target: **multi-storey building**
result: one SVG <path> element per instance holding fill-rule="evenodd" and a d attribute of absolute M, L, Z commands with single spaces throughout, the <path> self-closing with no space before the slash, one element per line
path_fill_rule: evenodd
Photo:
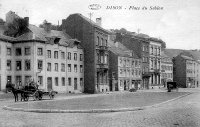
<path fill-rule="evenodd" d="M 84 83 L 83 79 L 84 69 L 84 63 L 83 50 L 81 46 L 79 45 L 79 41 L 75 40 L 70 42 L 67 48 L 67 74 L 68 86 L 67 91 L 70 92 L 72 91 L 77 92 L 84 92 Z M 77 43 L 74 43 L 75 42 Z"/>
<path fill-rule="evenodd" d="M 80 45 L 79 41 L 75 39 L 71 39 L 71 37 L 65 33 L 61 31 L 50 30 L 51 24 L 46 22 L 45 28 L 39 28 L 33 25 L 28 25 L 28 32 L 22 35 L 15 39 L 10 37 L 1 36 L 1 44 L 0 42 L 1 50 L 1 59 L 0 63 L 2 69 L 1 72 L 1 88 L 5 90 L 5 84 L 8 82 L 17 83 L 21 82 L 24 86 L 25 85 L 32 80 L 40 85 L 39 88 L 47 91 L 52 89 L 61 92 L 82 92 L 84 87 L 83 82 L 83 50 Z M 68 60 L 67 58 L 69 53 L 74 54 L 76 53 L 76 59 Z M 73 73 L 67 73 L 69 62 L 74 68 Z"/>
<path fill-rule="evenodd" d="M 160 77 L 161 69 L 161 46 L 162 40 L 158 40 L 160 39 L 150 37 L 149 39 L 148 39 L 150 43 L 148 44 L 150 44 L 149 47 L 149 55 L 150 53 L 149 57 L 150 55 L 149 60 L 149 71 L 151 74 L 150 78 L 149 82 L 150 80 L 150 85 L 152 88 L 156 86 L 159 86 L 161 83 L 161 75 Z"/>
<path fill-rule="evenodd" d="M 85 85 L 84 87 L 84 91 L 89 93 L 102 92 L 109 91 L 109 87 L 108 70 L 108 41 L 108 36 L 109 32 L 101 27 L 101 18 L 98 18 L 96 23 L 91 20 L 80 14 L 71 14 L 67 19 L 63 19 L 62 24 L 63 31 L 64 31 L 71 36 L 71 37 L 76 38 L 81 41 L 80 45 L 84 48 L 84 67 L 84 81 Z"/>
<path fill-rule="evenodd" d="M 142 82 L 141 87 L 147 89 L 149 89 L 149 79 L 151 75 L 149 72 L 149 47 L 150 43 L 148 39 L 149 37 L 145 35 L 141 34 L 128 35 L 124 35 L 117 33 L 116 40 L 119 41 L 131 50 L 133 50 L 137 56 L 141 59 L 142 59 Z"/>
<path fill-rule="evenodd" d="M 197 64 L 197 63 L 192 57 L 181 54 L 180 54 L 174 58 L 173 61 L 174 65 L 173 74 L 174 78 L 173 76 L 174 81 L 176 81 L 179 87 L 185 87 L 183 88 L 190 87 L 195 87 L 196 77 L 196 73 L 195 75 L 196 69 L 195 64 Z"/>
<path fill-rule="evenodd" d="M 162 51 L 161 54 L 161 84 L 165 87 L 167 86 L 167 82 L 169 81 L 173 81 L 173 63 L 171 58 L 164 53 L 164 51 Z"/>
<path fill-rule="evenodd" d="M 136 88 L 140 87 L 141 81 L 141 61 L 131 50 L 125 49 L 118 45 L 122 45 L 118 42 L 115 42 L 116 45 L 110 45 L 109 52 L 110 59 L 109 60 L 109 75 L 112 82 L 111 81 L 112 90 L 115 91 L 120 90 L 120 91 L 124 90 L 128 90 L 131 88 Z M 114 81 L 113 79 L 114 77 Z"/>

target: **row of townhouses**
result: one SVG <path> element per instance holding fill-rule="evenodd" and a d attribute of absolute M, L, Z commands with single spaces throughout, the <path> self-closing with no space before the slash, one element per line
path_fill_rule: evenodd
<path fill-rule="evenodd" d="M 42 28 L 29 24 L 29 18 L 25 17 L 24 19 L 28 25 L 27 30 L 22 35 L 15 37 L 16 38 L 3 35 L 3 31 L 5 23 L 0 23 L 0 90 L 6 89 L 5 88 L 6 83 L 17 83 L 21 82 L 21 85 L 25 85 L 32 81 L 39 83 L 39 88 L 47 91 L 52 89 L 59 92 L 74 93 L 84 92 L 91 93 L 114 91 L 121 91 L 128 90 L 132 88 L 141 89 L 149 89 L 157 87 L 166 86 L 167 82 L 172 81 L 176 81 L 181 87 L 198 87 L 200 74 L 199 66 L 200 67 L 198 60 L 188 53 L 182 53 L 173 57 L 162 47 L 163 41 L 160 39 L 154 38 L 144 34 L 138 34 L 134 33 L 130 34 L 122 34 L 122 33 L 104 29 L 101 25 L 101 18 L 97 18 L 95 22 L 88 18 L 80 14 L 70 14 L 67 18 L 62 20 L 61 31 L 51 29 L 51 23 L 46 22 Z M 15 13 L 10 11 L 6 16 L 6 22 L 11 22 L 15 18 L 19 18 Z"/>

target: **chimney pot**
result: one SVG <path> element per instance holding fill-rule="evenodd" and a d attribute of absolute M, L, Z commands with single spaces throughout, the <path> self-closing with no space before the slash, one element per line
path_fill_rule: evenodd
<path fill-rule="evenodd" d="M 24 17 L 24 19 L 26 22 L 29 27 L 29 17 Z"/>
<path fill-rule="evenodd" d="M 50 32 L 51 30 L 51 23 L 44 23 L 44 29 L 46 32 Z"/>
<path fill-rule="evenodd" d="M 96 18 L 96 24 L 101 27 L 102 23 L 102 18 L 100 17 L 101 18 Z"/>

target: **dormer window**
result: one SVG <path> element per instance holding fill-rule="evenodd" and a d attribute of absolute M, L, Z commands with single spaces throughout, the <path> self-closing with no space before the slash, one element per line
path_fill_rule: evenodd
<path fill-rule="evenodd" d="M 58 44 L 61 38 L 57 38 L 57 36 L 54 40 L 54 44 Z"/>

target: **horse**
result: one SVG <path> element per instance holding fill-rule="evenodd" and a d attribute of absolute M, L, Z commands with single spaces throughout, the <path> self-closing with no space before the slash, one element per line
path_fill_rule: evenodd
<path fill-rule="evenodd" d="M 15 88 L 15 84 L 7 83 L 6 86 L 6 91 L 11 92 L 13 93 L 15 100 L 15 102 L 18 101 L 18 95 L 20 92 L 21 96 L 21 102 L 22 100 L 26 101 L 27 95 L 24 90 L 24 88 L 18 89 Z"/>

